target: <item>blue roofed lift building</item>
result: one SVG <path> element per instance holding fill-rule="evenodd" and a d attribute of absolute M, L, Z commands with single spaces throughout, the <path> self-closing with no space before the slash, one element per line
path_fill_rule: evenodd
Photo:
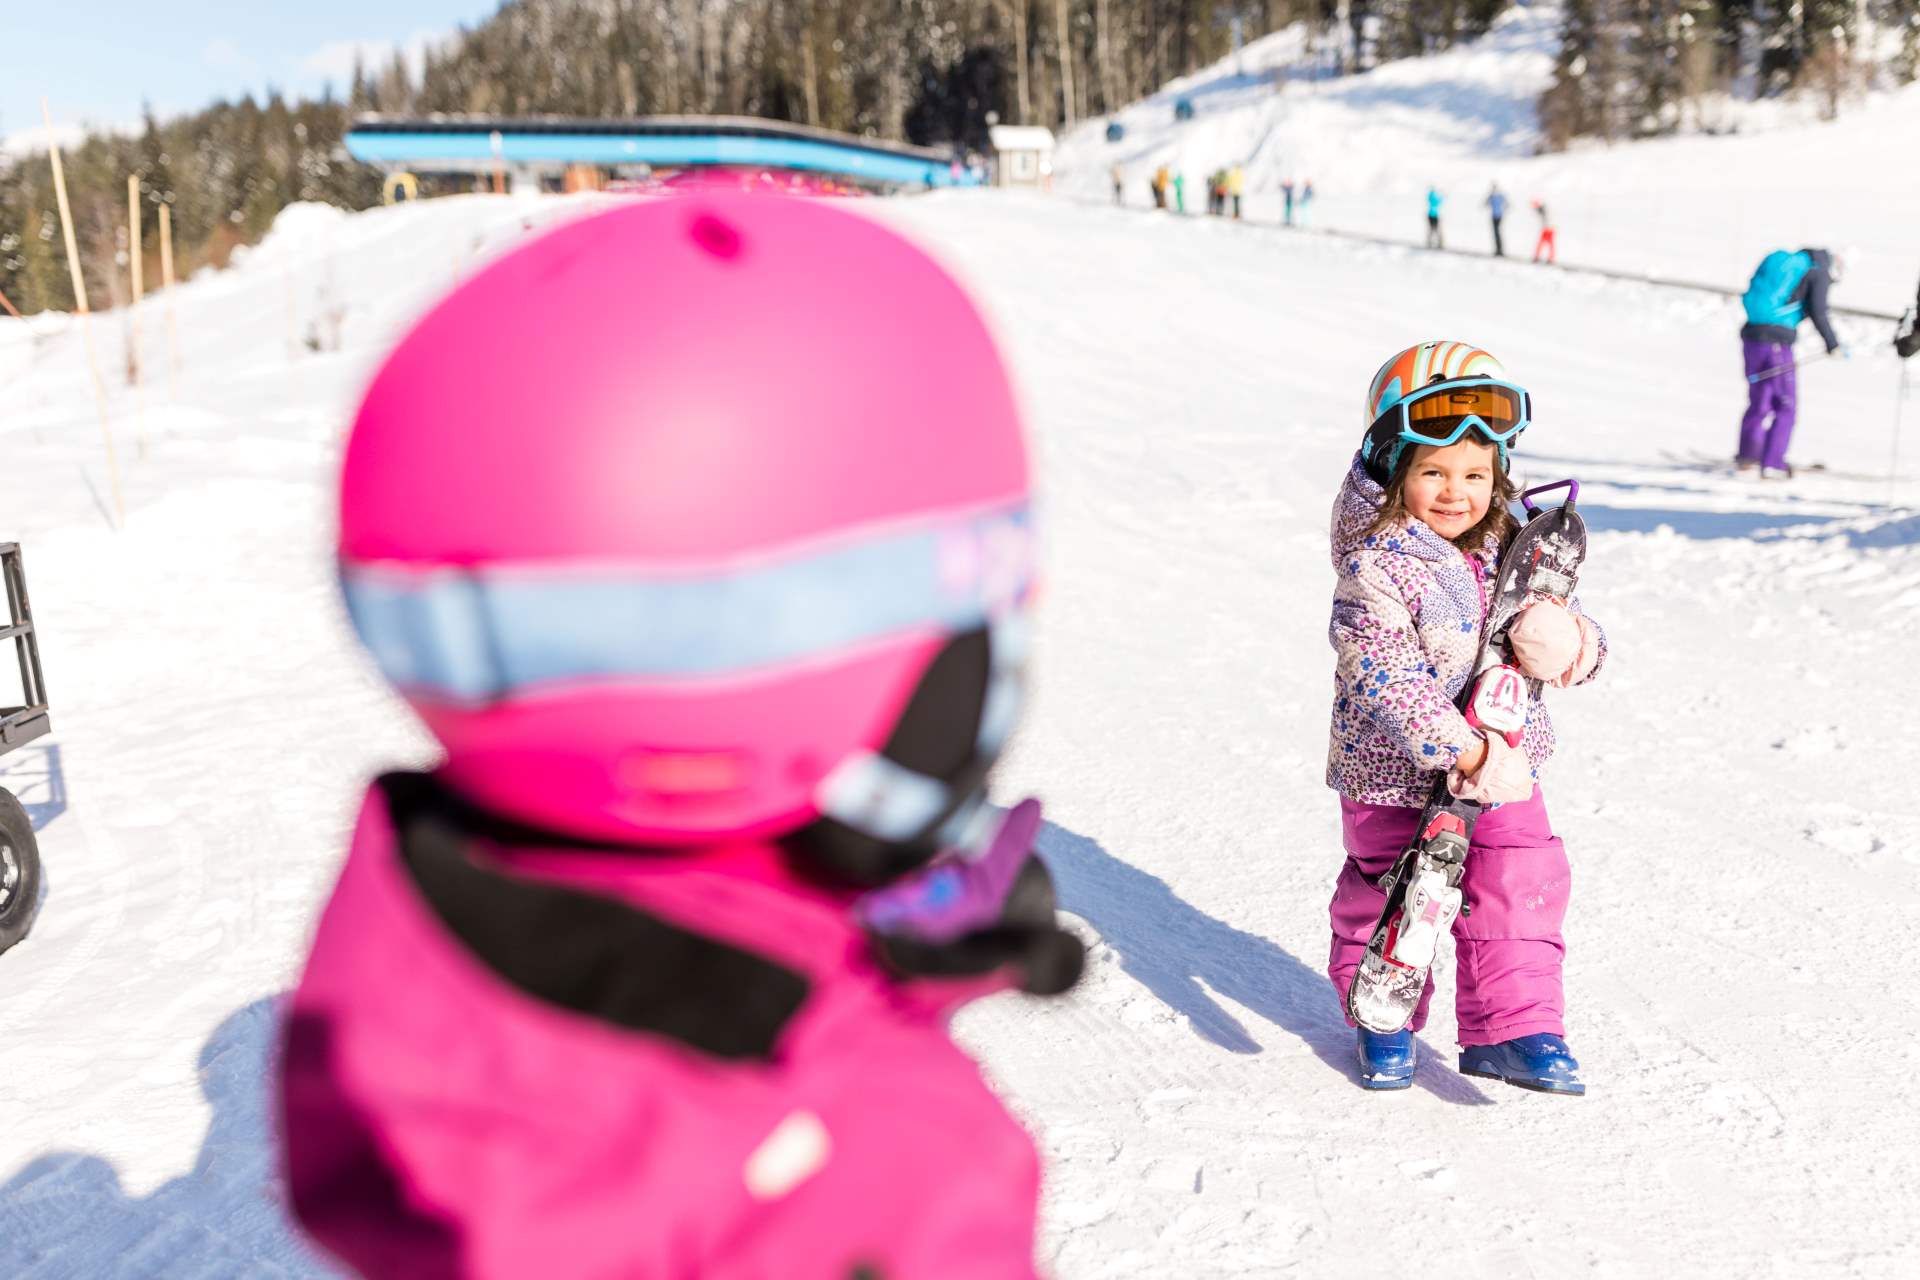
<path fill-rule="evenodd" d="M 648 179 L 669 171 L 738 170 L 807 175 L 872 191 L 980 185 L 985 179 L 980 165 L 965 163 L 952 151 L 887 142 L 784 122 L 738 117 L 662 116 L 626 119 L 361 116 L 344 139 L 347 154 L 386 173 L 388 198 L 410 198 L 419 193 L 415 175 L 472 179 L 476 189 L 560 190 L 615 181 Z"/>

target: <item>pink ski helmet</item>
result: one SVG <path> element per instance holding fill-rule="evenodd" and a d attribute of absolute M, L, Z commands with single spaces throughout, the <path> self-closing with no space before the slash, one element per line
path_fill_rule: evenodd
<path fill-rule="evenodd" d="M 563 226 L 479 272 L 423 318 L 392 353 L 366 392 L 345 453 L 340 520 L 341 573 L 350 613 L 378 664 L 446 749 L 442 776 L 476 803 L 506 818 L 588 840 L 676 844 L 793 834 L 855 879 L 880 880 L 924 859 L 974 818 L 985 772 L 1016 719 L 1025 607 L 1035 576 L 1023 431 L 1007 374 L 978 312 L 944 270 L 900 236 L 838 207 L 785 198 L 703 195 L 632 205 Z"/>

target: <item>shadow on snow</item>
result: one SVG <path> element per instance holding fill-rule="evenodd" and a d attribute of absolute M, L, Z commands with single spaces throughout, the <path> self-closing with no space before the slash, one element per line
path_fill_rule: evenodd
<path fill-rule="evenodd" d="M 1260 1053 L 1263 1046 L 1210 994 L 1216 992 L 1301 1040 L 1330 1068 L 1360 1087 L 1354 1057 L 1354 1032 L 1346 1025 L 1326 976 L 1268 940 L 1233 927 L 1197 909 L 1173 892 L 1164 881 L 1115 857 L 1098 842 L 1048 822 L 1038 844 L 1059 886 L 1062 907 L 1084 917 L 1121 959 L 1122 968 L 1168 1006 L 1186 1016 L 1197 1035 L 1235 1053 Z M 1472 1105 L 1488 1103 L 1485 1093 L 1449 1066 L 1450 1058 L 1422 1042 L 1415 1082 L 1446 1101 Z"/>
<path fill-rule="evenodd" d="M 127 1194 L 112 1163 L 98 1155 L 68 1150 L 35 1157 L 0 1187 L 0 1275 L 99 1280 L 241 1276 L 320 1280 L 335 1274 L 299 1240 L 277 1196 L 269 1067 L 277 1032 L 277 999 L 260 999 L 230 1014 L 211 1035 L 198 1058 L 198 1073 L 213 1116 L 193 1168 L 143 1197 Z M 1096 841 L 1048 823 L 1040 841 L 1067 908 L 1084 917 L 1121 958 L 1123 969 L 1188 1020 L 1198 1035 L 1235 1053 L 1259 1053 L 1262 1045 L 1210 993 L 1217 992 L 1303 1041 L 1329 1068 L 1358 1085 L 1352 1058 L 1353 1035 L 1340 1016 L 1324 975 L 1269 941 L 1226 924 L 1179 898 L 1165 882 L 1114 857 Z M 1475 1085 L 1456 1075 L 1430 1045 L 1423 1044 L 1416 1083 L 1448 1102 L 1472 1105 L 1489 1101 Z M 48 768 L 57 777 L 58 756 L 49 752 Z"/>
<path fill-rule="evenodd" d="M 143 1198 L 127 1195 L 112 1164 L 98 1155 L 65 1151 L 35 1157 L 0 1188 L 0 1275 L 85 1280 L 258 1277 L 280 1280 L 324 1280 L 337 1274 L 299 1241 L 277 1198 L 269 1071 L 277 1025 L 277 999 L 260 999 L 229 1015 L 209 1038 L 198 1058 L 199 1076 L 213 1115 L 194 1167 Z"/>
<path fill-rule="evenodd" d="M 38 833 L 67 810 L 67 792 L 61 760 L 61 746 L 56 742 L 39 741 L 19 748 L 16 753 L 0 759 L 0 785 L 14 794 L 27 814 L 33 830 Z"/>
<path fill-rule="evenodd" d="M 1681 536 L 1697 540 L 1735 539 L 1753 541 L 1776 541 L 1784 530 L 1830 523 L 1839 517 L 1831 515 L 1807 515 L 1751 511 L 1707 511 L 1678 508 L 1615 507 L 1581 502 L 1579 507 L 1591 532 L 1653 533 L 1665 526 Z"/>

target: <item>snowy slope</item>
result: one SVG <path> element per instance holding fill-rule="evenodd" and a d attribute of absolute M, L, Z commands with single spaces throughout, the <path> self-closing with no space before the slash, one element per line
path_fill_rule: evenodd
<path fill-rule="evenodd" d="M 1899 1276 L 1920 1260 L 1905 1219 L 1920 1167 L 1913 984 L 1856 976 L 1920 946 L 1920 812 L 1905 751 L 1920 600 L 1920 484 L 1814 476 L 1781 488 L 1746 488 L 1669 455 L 1727 452 L 1741 396 L 1727 350 L 1733 310 L 1718 300 L 1315 239 L 968 192 L 860 207 L 921 236 L 969 279 L 994 315 L 1026 389 L 1044 488 L 1048 581 L 1032 711 L 996 786 L 1047 799 L 1046 851 L 1095 948 L 1087 984 L 1067 1002 L 989 1001 L 960 1024 L 1049 1156 L 1044 1252 L 1061 1277 L 1332 1274 L 1394 1242 L 1431 1244 L 1459 1276 L 1690 1274 Z M 273 997 L 289 986 L 367 772 L 425 756 L 427 744 L 352 646 L 330 584 L 328 504 L 342 421 L 380 348 L 422 301 L 483 255 L 585 202 L 472 197 L 340 218 L 303 210 L 239 269 L 182 290 L 183 362 L 171 406 L 161 380 L 145 394 L 146 457 L 133 456 L 131 396 L 114 392 L 132 519 L 118 535 L 100 517 L 99 436 L 78 336 L 53 325 L 0 327 L 0 366 L 18 407 L 0 429 L 16 485 L 0 535 L 25 541 L 58 735 L 0 760 L 40 824 L 50 883 L 36 935 L 0 961 L 0 1074 L 16 1098 L 0 1146 L 0 1275 L 58 1277 L 318 1276 L 274 1206 L 262 1081 Z M 1362 383 L 1393 348 L 1444 330 L 1492 346 L 1537 393 L 1541 416 L 1519 455 L 1529 479 L 1578 475 L 1596 534 L 1584 595 L 1615 641 L 1605 685 L 1558 698 L 1563 744 L 1548 790 L 1576 869 L 1568 980 L 1572 1038 L 1593 1084 L 1586 1100 L 1546 1099 L 1452 1073 L 1449 962 L 1415 1091 L 1364 1095 L 1347 1069 L 1349 1038 L 1322 977 L 1326 899 L 1340 860 L 1335 803 L 1320 781 L 1328 699 L 1326 511 L 1355 439 Z M 1896 366 L 1879 352 L 1806 371 L 1800 457 L 1873 474 L 1886 468 Z M 328 276 L 347 309 L 343 353 L 288 355 L 287 304 L 301 333 Z M 102 363 L 119 369 L 121 334 L 100 324 Z M 164 352 L 157 311 L 142 321 L 149 362 Z"/>
<path fill-rule="evenodd" d="M 48 885 L 32 938 L 0 959 L 0 1074 L 14 1100 L 0 1158 L 0 1276 L 247 1277 L 319 1274 L 291 1240 L 268 1193 L 263 1068 L 270 1037 L 265 1001 L 294 981 L 303 937 L 330 882 L 366 770 L 428 750 L 348 644 L 331 574 L 330 484 L 343 425 L 365 375 L 408 318 L 487 252 L 580 205 L 459 198 L 347 216 L 330 209 L 295 205 L 238 270 L 201 277 L 178 293 L 179 375 L 169 400 L 163 309 L 149 305 L 140 331 L 151 380 L 138 397 L 117 387 L 111 405 L 130 516 L 125 534 L 109 532 L 110 491 L 82 342 L 63 316 L 0 325 L 0 372 L 13 406 L 0 425 L 12 485 L 0 538 L 21 540 L 40 632 L 55 735 L 0 758 L 0 782 L 22 798 L 39 827 Z M 302 339 L 330 295 L 346 304 L 341 353 L 314 355 Z M 123 315 L 93 317 L 100 361 L 116 385 L 125 363 Z"/>
<path fill-rule="evenodd" d="M 1739 287 L 1760 257 L 1773 248 L 1813 244 L 1852 250 L 1856 268 L 1835 302 L 1898 312 L 1912 300 L 1920 257 L 1913 212 L 1920 185 L 1899 141 L 1920 134 L 1920 84 L 1848 104 L 1837 122 L 1819 124 L 1805 101 L 1712 104 L 1721 128 L 1738 128 L 1737 136 L 1686 136 L 1539 156 L 1538 97 L 1551 81 L 1560 17 L 1557 4 L 1538 3 L 1509 10 L 1484 37 L 1441 54 L 1396 62 L 1349 78 L 1314 78 L 1301 27 L 1276 33 L 1112 116 L 1126 127 L 1123 142 L 1105 142 L 1106 118 L 1087 122 L 1065 135 L 1056 159 L 1056 189 L 1088 200 L 1111 200 L 1110 169 L 1122 165 L 1129 205 L 1149 206 L 1148 178 L 1163 163 L 1186 175 L 1188 210 L 1204 210 L 1204 176 L 1236 161 L 1246 167 L 1249 218 L 1279 222 L 1283 179 L 1313 180 L 1313 224 L 1416 242 L 1425 235 L 1425 190 L 1443 191 L 1448 244 L 1491 250 L 1484 198 L 1497 181 L 1513 201 L 1505 228 L 1508 254 L 1530 255 L 1538 225 L 1528 203 L 1542 198 L 1555 218 L 1562 261 Z M 1172 104 L 1185 96 L 1196 106 L 1192 122 L 1175 122 Z"/>

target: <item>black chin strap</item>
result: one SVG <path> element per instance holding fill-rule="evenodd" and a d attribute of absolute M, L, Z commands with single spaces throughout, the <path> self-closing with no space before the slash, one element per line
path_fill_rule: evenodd
<path fill-rule="evenodd" d="M 838 879 L 865 886 L 881 885 L 921 867 L 943 849 L 966 841 L 982 812 L 985 782 L 1015 717 L 1024 662 L 1024 630 L 1018 619 L 956 635 L 940 650 L 923 675 L 880 752 L 855 756 L 838 767 L 820 788 L 821 817 L 785 838 L 786 846 Z"/>
<path fill-rule="evenodd" d="M 616 899 L 504 871 L 486 857 L 486 844 L 530 847 L 621 849 L 619 856 L 652 857 L 647 851 L 573 840 L 544 833 L 483 813 L 428 774 L 392 773 L 378 779 L 396 834 L 400 860 L 426 906 L 480 964 L 527 996 L 621 1028 L 665 1036 L 715 1057 L 771 1059 L 780 1032 L 809 995 L 807 978 L 771 960 L 683 928 Z"/>

